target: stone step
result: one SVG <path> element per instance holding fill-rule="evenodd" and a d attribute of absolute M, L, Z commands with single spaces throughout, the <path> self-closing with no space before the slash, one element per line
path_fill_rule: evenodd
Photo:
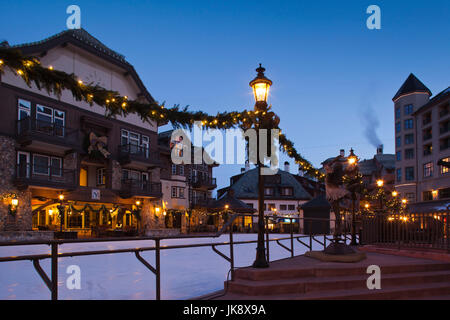
<path fill-rule="evenodd" d="M 450 297 L 450 282 L 434 282 L 432 283 L 406 285 L 399 287 L 390 287 L 379 290 L 358 289 L 348 290 L 316 291 L 305 293 L 277 294 L 263 296 L 259 295 L 251 295 L 228 292 L 216 299 L 221 300 L 413 300 L 426 299 L 445 300 Z"/>
<path fill-rule="evenodd" d="M 368 291 L 366 283 L 369 275 L 365 273 L 356 275 L 325 277 L 321 276 L 317 277 L 304 277 L 296 278 L 258 281 L 243 279 L 237 279 L 225 283 L 226 288 L 228 285 L 228 292 L 257 296 L 295 293 L 304 294 L 310 292 L 338 290 L 344 290 L 351 291 L 351 290 L 364 288 Z M 382 273 L 381 284 L 382 287 L 390 287 L 403 285 L 450 281 L 450 270 L 442 271 L 435 271 L 408 273 Z"/>
<path fill-rule="evenodd" d="M 307 277 L 331 277 L 342 276 L 361 275 L 366 274 L 367 266 L 350 266 L 342 265 L 338 267 L 334 266 L 330 267 L 315 267 L 272 269 L 265 269 L 245 268 L 234 270 L 235 279 L 241 279 L 257 281 L 267 280 L 288 279 Z M 433 271 L 441 271 L 450 270 L 450 263 L 441 263 L 429 262 L 431 263 L 408 264 L 386 265 L 381 267 L 381 271 L 382 275 L 400 273 L 409 273 Z"/>

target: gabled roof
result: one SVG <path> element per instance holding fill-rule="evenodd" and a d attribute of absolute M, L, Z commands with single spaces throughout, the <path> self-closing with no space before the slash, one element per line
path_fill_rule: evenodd
<path fill-rule="evenodd" d="M 302 210 L 303 209 L 307 208 L 324 209 L 330 209 L 331 207 L 330 203 L 326 200 L 326 196 L 325 195 L 321 195 L 301 205 Z"/>
<path fill-rule="evenodd" d="M 8 47 L 20 50 L 23 54 L 28 55 L 44 56 L 47 51 L 55 47 L 69 43 L 83 49 L 124 69 L 134 80 L 141 91 L 141 94 L 150 102 L 155 101 L 146 88 L 132 65 L 126 61 L 124 56 L 111 49 L 90 34 L 84 29 L 73 29 L 64 31 L 39 41 L 9 46 Z"/>
<path fill-rule="evenodd" d="M 244 172 L 238 180 L 234 184 L 229 187 L 229 190 L 233 190 L 236 197 L 240 199 L 258 199 L 258 167 Z M 275 186 L 284 187 L 292 187 L 293 191 L 293 196 L 281 196 L 282 198 L 300 200 L 310 200 L 311 196 L 295 178 L 293 175 L 288 172 L 282 170 L 278 170 L 277 175 L 280 175 L 281 182 Z M 275 198 L 280 198 L 280 196 L 278 188 L 274 188 L 274 195 L 264 197 L 268 200 Z M 273 186 L 266 181 L 265 186 Z"/>
<path fill-rule="evenodd" d="M 395 169 L 395 155 L 393 154 L 376 154 L 374 158 L 386 169 Z"/>
<path fill-rule="evenodd" d="M 208 206 L 208 212 L 223 211 L 226 205 L 228 206 L 228 210 L 239 213 L 254 213 L 256 210 L 251 207 L 242 201 L 236 198 L 233 191 L 231 190 L 217 200 L 215 200 L 210 204 Z"/>
<path fill-rule="evenodd" d="M 406 94 L 416 92 L 425 92 L 429 94 L 430 97 L 432 94 L 430 90 L 413 74 L 411 73 L 393 98 L 394 101 L 399 97 Z"/>

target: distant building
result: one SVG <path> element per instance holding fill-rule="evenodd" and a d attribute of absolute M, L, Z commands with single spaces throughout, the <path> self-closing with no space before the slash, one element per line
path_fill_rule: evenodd
<path fill-rule="evenodd" d="M 412 74 L 410 75 L 393 98 L 395 119 L 396 158 L 395 187 L 398 192 L 411 203 L 440 200 L 450 202 L 450 169 L 437 163 L 450 162 L 450 87 L 431 98 L 432 93 L 423 83 Z"/>
<path fill-rule="evenodd" d="M 366 187 L 371 188 L 375 188 L 377 180 L 383 180 L 384 186 L 387 190 L 393 191 L 395 182 L 395 154 L 384 154 L 382 145 L 377 148 L 377 154 L 371 159 L 366 159 L 359 162 L 359 170 L 363 177 L 363 181 Z"/>
<path fill-rule="evenodd" d="M 314 196 L 324 192 L 324 185 L 309 178 L 290 173 L 289 163 L 285 163 L 284 170 L 279 169 L 277 174 L 265 176 L 264 181 L 264 190 L 265 196 L 264 211 L 265 215 L 271 215 L 275 214 L 281 217 L 298 217 L 300 205 L 312 199 Z M 241 173 L 230 178 L 230 186 L 218 190 L 218 199 L 231 190 L 234 192 L 234 196 L 248 205 L 258 211 L 258 169 L 250 169 L 248 165 Z M 257 221 L 256 217 L 253 222 Z"/>

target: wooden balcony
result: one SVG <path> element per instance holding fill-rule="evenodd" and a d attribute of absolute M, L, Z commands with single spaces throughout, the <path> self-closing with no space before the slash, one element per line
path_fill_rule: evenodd
<path fill-rule="evenodd" d="M 192 177 L 191 183 L 192 183 L 193 188 L 204 189 L 211 190 L 216 188 L 217 187 L 216 178 L 204 178 L 200 176 L 195 176 L 197 177 Z"/>
<path fill-rule="evenodd" d="M 42 187 L 55 189 L 68 190 L 72 190 L 76 188 L 77 182 L 76 170 L 65 170 L 60 168 L 39 166 L 28 164 L 20 164 L 16 165 L 16 171 L 14 181 L 16 186 L 20 189 L 24 189 L 30 186 Z"/>
<path fill-rule="evenodd" d="M 24 119 L 23 119 L 16 122 L 16 126 L 17 140 L 21 146 L 33 146 L 31 147 L 49 151 L 65 152 L 67 151 L 81 148 L 78 129 L 70 129 L 70 128 L 46 121 L 39 120 L 29 117 Z"/>
<path fill-rule="evenodd" d="M 147 168 L 152 167 L 159 166 L 160 162 L 159 153 L 157 152 L 152 152 L 148 147 L 130 144 L 120 145 L 118 151 L 119 159 L 119 163 L 122 165 L 132 164 Z"/>
<path fill-rule="evenodd" d="M 145 181 L 129 179 L 125 179 L 127 180 L 122 180 L 121 189 L 119 195 L 123 198 L 139 197 L 148 198 L 160 198 L 162 195 L 162 190 L 161 183 L 154 183 Z"/>

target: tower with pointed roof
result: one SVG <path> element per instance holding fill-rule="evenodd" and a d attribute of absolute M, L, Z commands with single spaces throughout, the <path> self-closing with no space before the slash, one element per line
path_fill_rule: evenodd
<path fill-rule="evenodd" d="M 406 198 L 411 202 L 417 201 L 417 193 L 416 189 L 418 172 L 417 171 L 416 156 L 417 151 L 415 147 L 415 142 L 417 138 L 415 120 L 413 113 L 428 102 L 432 93 L 415 75 L 411 73 L 402 85 L 393 98 L 394 105 L 395 125 L 396 169 L 396 189 Z"/>

